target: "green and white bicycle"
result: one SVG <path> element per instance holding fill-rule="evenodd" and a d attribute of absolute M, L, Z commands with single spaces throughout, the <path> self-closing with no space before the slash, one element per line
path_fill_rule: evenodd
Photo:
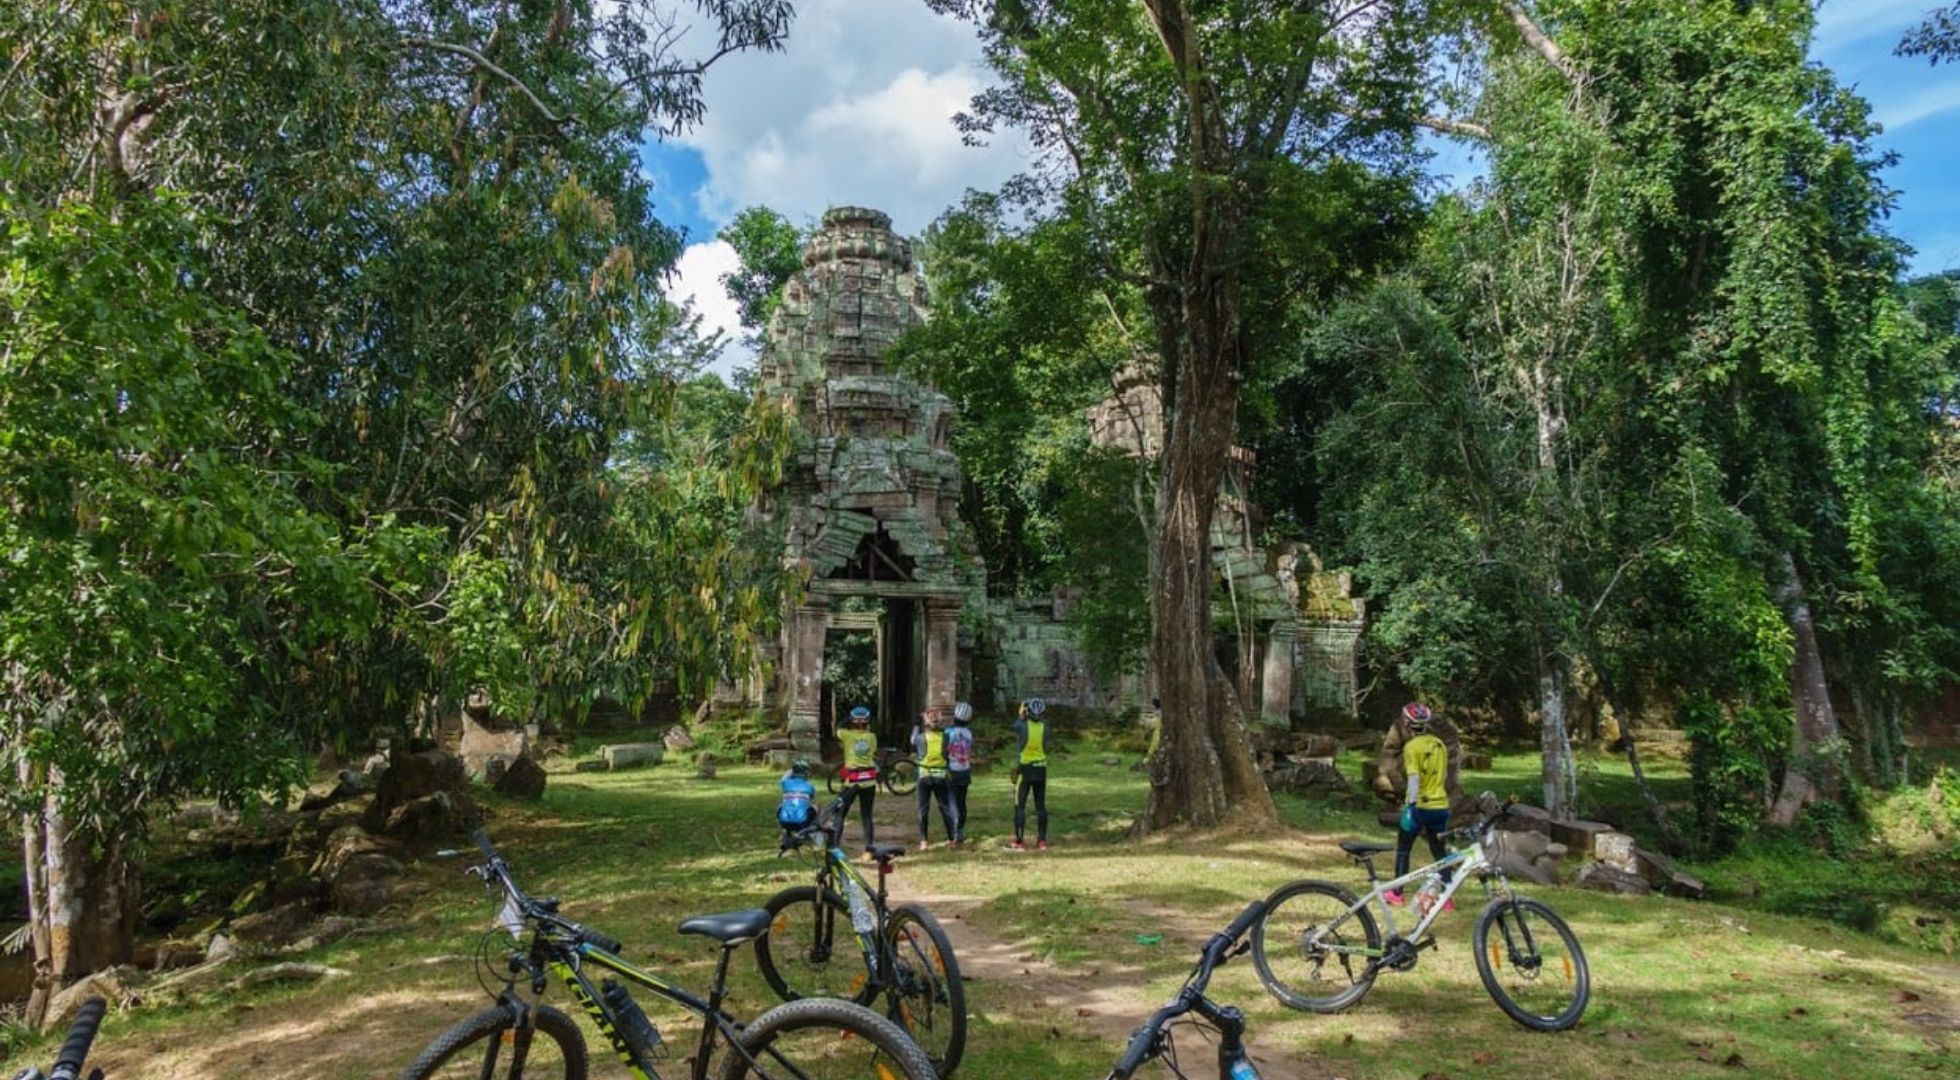
<path fill-rule="evenodd" d="M 1292 1008 L 1322 1013 L 1339 1012 L 1362 1000 L 1381 972 L 1413 970 L 1422 951 L 1436 945 L 1429 930 L 1458 890 L 1474 877 L 1488 900 L 1475 922 L 1472 937 L 1476 963 L 1485 988 L 1504 1012 L 1524 1027 L 1553 1033 L 1573 1027 L 1583 1015 L 1590 997 L 1590 977 L 1584 953 L 1569 926 L 1542 901 L 1516 895 L 1493 857 L 1492 830 L 1511 810 L 1487 793 L 1482 799 L 1486 817 L 1476 825 L 1445 834 L 1446 839 L 1469 841 L 1466 847 L 1405 875 L 1384 881 L 1376 872 L 1372 857 L 1394 851 L 1394 845 L 1345 841 L 1339 846 L 1367 869 L 1371 889 L 1360 899 L 1333 881 L 1303 880 L 1281 887 L 1266 900 L 1266 913 L 1252 934 L 1253 961 L 1263 983 L 1274 996 Z M 1415 924 L 1404 933 L 1384 895 L 1400 889 L 1417 907 Z M 1378 927 L 1374 909 L 1382 912 L 1383 924 Z M 1444 870 L 1453 874 L 1447 884 L 1441 881 Z"/>

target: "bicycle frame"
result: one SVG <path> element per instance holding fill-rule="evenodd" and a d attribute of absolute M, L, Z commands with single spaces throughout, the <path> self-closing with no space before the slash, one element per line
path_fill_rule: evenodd
<path fill-rule="evenodd" d="M 875 889 L 856 868 L 841 847 L 834 843 L 827 843 L 824 858 L 818 870 L 817 883 L 820 897 L 823 890 L 831 889 L 835 878 L 841 877 L 856 883 L 870 898 L 876 918 L 876 928 L 872 935 L 863 934 L 851 923 L 853 933 L 867 962 L 867 968 L 875 982 L 883 982 L 892 968 L 888 961 L 895 959 L 886 955 L 886 944 L 878 930 L 884 926 L 889 916 L 888 895 L 884 880 L 886 875 L 885 864 L 881 864 L 878 883 Z M 833 920 L 835 912 L 820 902 L 817 906 L 820 919 Z M 827 937 L 830 928 L 827 924 L 824 928 Z"/>
<path fill-rule="evenodd" d="M 588 943 L 580 943 L 571 951 L 578 962 L 553 957 L 546 968 L 559 979 L 586 1013 L 635 1080 L 659 1080 L 651 1062 L 642 1062 L 616 1031 L 593 983 L 587 976 L 585 967 L 590 964 L 621 977 L 625 981 L 659 996 L 704 1019 L 692 1074 L 694 1080 L 706 1080 L 717 1033 L 738 1053 L 743 1053 L 737 1040 L 740 1026 L 721 1009 L 729 951 L 723 948 L 719 961 L 713 994 L 705 1001 L 620 957 Z"/>
<path fill-rule="evenodd" d="M 1497 892 L 1511 896 L 1508 880 L 1485 851 L 1484 838 L 1480 836 L 1466 849 L 1453 851 L 1437 861 L 1390 880 L 1381 880 L 1374 877 L 1372 862 L 1368 863 L 1372 888 L 1347 910 L 1350 917 L 1373 903 L 1384 915 L 1385 943 L 1399 939 L 1409 942 L 1420 941 L 1443 911 L 1445 906 L 1473 875 L 1483 883 L 1487 896 Z M 1452 870 L 1452 876 L 1428 912 L 1421 914 L 1405 936 L 1396 925 L 1393 906 L 1386 903 L 1385 894 L 1445 870 Z M 1390 950 L 1361 947 L 1325 946 L 1331 952 L 1341 952 L 1368 957 L 1371 964 L 1380 964 Z M 1498 888 L 1492 889 L 1489 880 L 1494 877 Z"/>

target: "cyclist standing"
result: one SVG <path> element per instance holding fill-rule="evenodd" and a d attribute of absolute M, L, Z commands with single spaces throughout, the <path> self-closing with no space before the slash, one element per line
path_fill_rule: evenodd
<path fill-rule="evenodd" d="M 877 763 L 878 749 L 876 734 L 870 730 L 871 711 L 866 705 L 853 706 L 849 714 L 850 729 L 843 734 L 844 761 L 842 775 L 845 785 L 840 812 L 840 825 L 847 820 L 853 801 L 860 805 L 865 857 L 870 860 L 874 841 L 873 811 L 879 772 Z"/>
<path fill-rule="evenodd" d="M 1432 855 L 1439 860 L 1449 853 L 1441 835 L 1449 828 L 1450 800 L 1446 784 L 1451 754 L 1443 741 L 1429 732 L 1432 719 L 1431 709 L 1419 703 L 1412 702 L 1404 706 L 1401 716 L 1413 736 L 1402 746 L 1402 757 L 1407 776 L 1404 807 L 1400 819 L 1394 876 L 1398 878 L 1408 873 L 1412 848 L 1419 833 L 1426 835 Z M 1383 900 L 1392 905 L 1401 905 L 1405 898 L 1399 889 L 1384 893 Z M 1441 873 L 1446 884 L 1451 874 L 1446 870 Z M 1446 905 L 1446 910 L 1454 910 L 1453 901 Z"/>
<path fill-rule="evenodd" d="M 946 730 L 946 749 L 948 769 L 948 784 L 954 808 L 954 822 L 953 841 L 956 846 L 963 845 L 966 838 L 968 795 L 971 784 L 971 766 L 973 733 L 968 724 L 973 713 L 969 703 L 962 701 L 955 704 L 953 712 L 953 725 Z"/>
<path fill-rule="evenodd" d="M 1037 822 L 1037 849 L 1048 850 L 1047 834 L 1049 817 L 1046 802 L 1047 759 L 1045 743 L 1045 723 L 1040 719 L 1045 711 L 1045 700 L 1035 697 L 1022 702 L 1014 727 L 1018 742 L 1016 774 L 1018 778 L 1017 798 L 1014 818 L 1015 838 L 1008 846 L 1011 850 L 1027 851 L 1025 840 L 1026 805 L 1031 794 L 1034 798 Z"/>
<path fill-rule="evenodd" d="M 922 713 L 923 727 L 915 727 L 911 736 L 912 750 L 919 769 L 917 792 L 920 840 L 919 845 L 921 851 L 929 847 L 929 828 L 931 805 L 937 802 L 948 846 L 955 840 L 957 828 L 949 786 L 949 758 L 946 733 L 942 729 L 941 713 L 936 707 Z"/>

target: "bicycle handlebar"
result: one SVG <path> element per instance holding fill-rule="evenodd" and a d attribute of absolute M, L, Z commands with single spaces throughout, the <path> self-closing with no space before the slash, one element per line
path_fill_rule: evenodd
<path fill-rule="evenodd" d="M 80 1007 L 49 1076 L 49 1080 L 74 1080 L 81 1075 L 81 1070 L 106 1010 L 106 1001 L 100 997 L 90 997 Z"/>
<path fill-rule="evenodd" d="M 603 951 L 617 954 L 623 950 L 623 942 L 611 936 L 555 914 L 556 900 L 549 898 L 537 900 L 523 893 L 510 876 L 507 865 L 482 829 L 472 834 L 476 845 L 488 862 L 486 869 L 516 903 L 520 914 L 525 918 L 562 931 L 578 943 L 593 946 Z"/>
<path fill-rule="evenodd" d="M 1174 999 L 1151 1016 L 1144 1026 L 1136 1031 L 1111 1074 L 1112 1080 L 1126 1080 L 1151 1057 L 1156 1050 L 1164 1026 L 1198 1006 L 1216 966 L 1228 958 L 1233 948 L 1265 915 L 1267 908 L 1265 900 L 1255 900 L 1222 931 L 1212 937 L 1204 946 L 1199 964 Z"/>

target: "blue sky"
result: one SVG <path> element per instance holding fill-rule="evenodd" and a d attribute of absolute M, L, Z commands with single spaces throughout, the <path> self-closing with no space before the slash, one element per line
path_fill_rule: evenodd
<path fill-rule="evenodd" d="M 950 119 L 988 79 L 969 26 L 933 15 L 921 0 L 801 0 L 787 51 L 781 54 L 730 57 L 711 70 L 705 82 L 708 120 L 694 132 L 643 147 L 644 166 L 655 184 L 658 213 L 689 236 L 675 286 L 717 327 L 734 328 L 734 306 L 718 285 L 718 275 L 734 266 L 732 252 L 713 235 L 734 213 L 749 205 L 769 205 L 801 221 L 812 221 L 828 206 L 849 203 L 883 208 L 902 232 L 917 232 L 969 188 L 993 188 L 1026 165 L 1028 149 L 1009 135 L 984 148 L 964 147 Z M 1915 273 L 1960 266 L 1960 64 L 1937 67 L 1891 55 L 1903 32 L 1944 0 L 1823 0 L 1812 56 L 1867 98 L 1886 129 L 1880 145 L 1901 155 L 1886 177 L 1900 194 L 1889 228 L 1916 248 Z M 1475 169 L 1473 157 L 1441 146 L 1436 169 L 1465 176 Z M 733 347 L 716 367 L 725 370 L 750 359 Z"/>

